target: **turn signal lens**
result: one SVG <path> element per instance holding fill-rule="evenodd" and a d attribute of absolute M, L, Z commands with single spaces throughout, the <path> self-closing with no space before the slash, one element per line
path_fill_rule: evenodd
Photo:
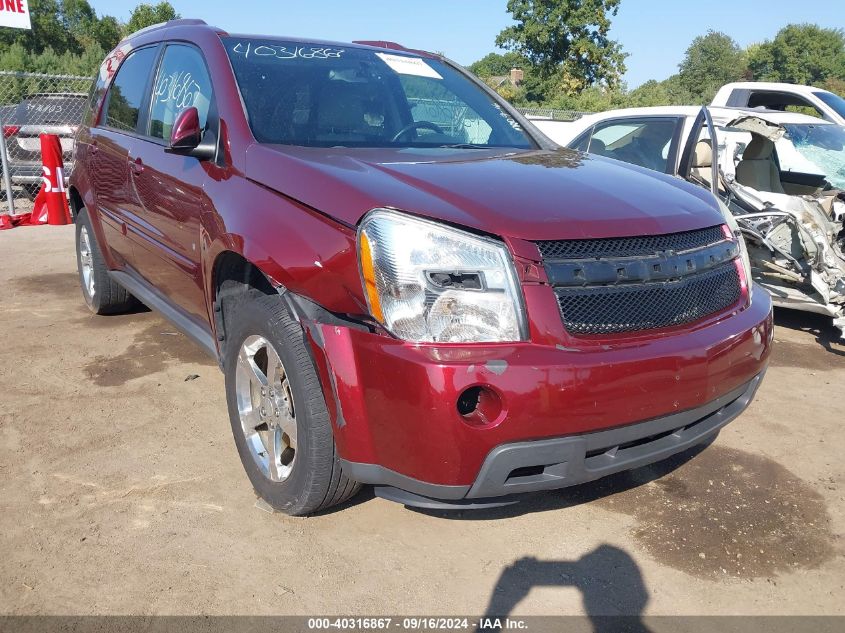
<path fill-rule="evenodd" d="M 362 232 L 359 235 L 359 246 L 362 276 L 364 280 L 365 288 L 372 316 L 383 323 L 383 316 L 375 278 L 375 270 L 372 255 L 372 251 L 369 240 L 366 234 Z"/>

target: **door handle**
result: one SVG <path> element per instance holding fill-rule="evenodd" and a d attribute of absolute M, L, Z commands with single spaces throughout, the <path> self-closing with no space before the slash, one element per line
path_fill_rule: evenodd
<path fill-rule="evenodd" d="M 130 171 L 135 175 L 140 175 L 144 170 L 144 166 L 143 162 L 139 156 L 133 160 L 131 158 L 129 161 Z"/>

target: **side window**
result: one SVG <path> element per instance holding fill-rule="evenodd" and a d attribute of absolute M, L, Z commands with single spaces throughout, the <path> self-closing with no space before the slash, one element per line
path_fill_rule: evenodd
<path fill-rule="evenodd" d="M 806 99 L 798 95 L 787 93 L 783 93 L 764 91 L 752 93 L 748 101 L 748 106 L 752 108 L 765 108 L 783 111 L 799 113 L 818 118 L 824 118 L 824 114 L 815 106 Z"/>
<path fill-rule="evenodd" d="M 805 101 L 806 105 L 789 105 L 785 107 L 785 111 L 808 115 L 820 119 L 824 119 L 824 114 L 812 104 Z"/>
<path fill-rule="evenodd" d="M 610 121 L 604 124 L 597 124 L 591 138 L 588 151 L 664 173 L 668 171 L 668 161 L 677 123 L 676 119 L 664 118 L 648 118 Z"/>
<path fill-rule="evenodd" d="M 589 151 L 590 143 L 592 135 L 593 128 L 591 127 L 576 140 L 571 146 L 571 148 L 582 152 L 586 152 Z"/>
<path fill-rule="evenodd" d="M 149 135 L 161 139 L 169 139 L 172 126 L 179 113 L 190 107 L 197 107 L 200 123 L 203 129 L 206 127 L 212 96 L 212 84 L 202 57 L 198 50 L 190 46 L 180 45 L 167 45 L 155 84 L 149 127 Z"/>
<path fill-rule="evenodd" d="M 144 48 L 131 53 L 122 64 L 109 91 L 105 117 L 103 119 L 105 125 L 120 130 L 132 132 L 136 131 L 143 99 L 151 69 L 155 61 L 156 48 Z"/>

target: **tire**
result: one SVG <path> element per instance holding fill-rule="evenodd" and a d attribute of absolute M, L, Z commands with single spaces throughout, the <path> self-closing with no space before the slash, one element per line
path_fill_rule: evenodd
<path fill-rule="evenodd" d="M 78 272 L 83 296 L 90 310 L 98 315 L 115 314 L 128 311 L 137 306 L 137 301 L 130 293 L 111 278 L 86 209 L 81 207 L 76 218 L 76 249 Z"/>
<path fill-rule="evenodd" d="M 223 365 L 229 413 L 234 439 L 244 468 L 257 494 L 275 510 L 293 516 L 312 514 L 343 502 L 358 492 L 360 485 L 343 474 L 337 453 L 328 412 L 320 383 L 301 328 L 279 296 L 256 295 L 234 307 L 225 316 L 227 326 Z"/>

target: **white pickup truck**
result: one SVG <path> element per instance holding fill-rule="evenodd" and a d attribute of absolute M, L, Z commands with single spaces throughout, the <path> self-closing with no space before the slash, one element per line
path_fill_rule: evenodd
<path fill-rule="evenodd" d="M 727 84 L 719 90 L 711 105 L 753 109 L 760 108 L 772 110 L 786 110 L 789 106 L 811 108 L 823 119 L 845 126 L 845 99 L 834 93 L 815 87 L 783 83 L 747 82 Z"/>

